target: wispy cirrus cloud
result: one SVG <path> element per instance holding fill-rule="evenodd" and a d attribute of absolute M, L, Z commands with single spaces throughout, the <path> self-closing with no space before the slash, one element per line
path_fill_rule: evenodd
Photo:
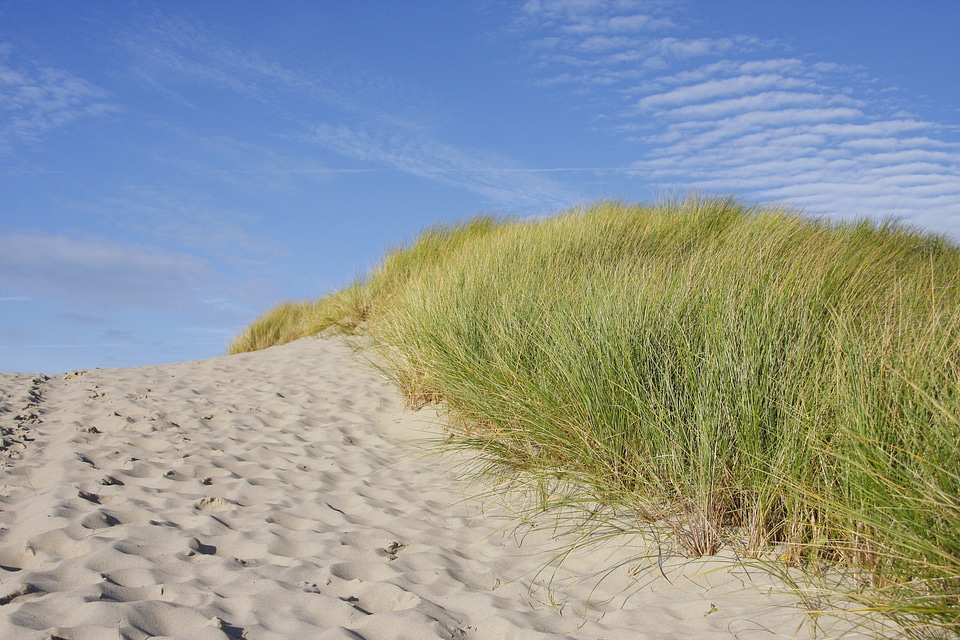
<path fill-rule="evenodd" d="M 186 82 L 226 91 L 258 101 L 275 102 L 278 90 L 284 96 L 294 92 L 320 100 L 339 101 L 338 93 L 327 88 L 327 82 L 315 72 L 308 74 L 268 59 L 255 52 L 247 51 L 215 36 L 200 26 L 183 18 L 155 12 L 123 30 L 118 39 L 118 45 L 127 57 L 127 70 L 144 85 L 188 106 L 194 106 L 179 88 Z"/>
<path fill-rule="evenodd" d="M 100 117 L 118 111 L 118 107 L 112 103 L 107 92 L 84 80 L 63 70 L 35 65 L 28 62 L 16 62 L 12 60 L 11 47 L 0 44 L 0 155 L 11 152 L 16 144 L 37 142 L 53 131 L 83 118 Z"/>
<path fill-rule="evenodd" d="M 342 124 L 338 125 L 322 124 L 314 129 L 313 140 L 348 157 L 389 167 L 405 173 L 474 192 L 496 203 L 542 210 L 557 207 L 575 200 L 573 194 L 538 171 L 531 171 L 509 158 L 486 150 L 463 148 L 413 136 L 401 129 L 395 129 L 389 133 L 375 132 Z"/>
<path fill-rule="evenodd" d="M 717 39 L 682 36 L 681 16 L 664 2 L 526 2 L 520 17 L 543 81 L 589 92 L 604 84 L 605 95 L 619 96 L 615 101 L 598 102 L 610 134 L 636 144 L 637 160 L 631 164 L 637 179 L 666 186 L 740 193 L 751 198 L 782 201 L 816 214 L 892 216 L 960 236 L 960 145 L 956 141 L 956 129 L 910 113 L 909 104 L 879 94 L 867 72 L 808 57 L 783 57 L 780 44 L 746 34 Z M 616 21 L 637 26 L 629 35 L 611 25 Z"/>
<path fill-rule="evenodd" d="M 360 69 L 347 75 L 326 69 L 295 69 L 244 50 L 211 34 L 209 30 L 179 18 L 154 15 L 143 26 L 124 35 L 121 45 L 131 54 L 131 71 L 146 85 L 187 105 L 190 101 L 179 94 L 179 84 L 197 83 L 253 101 L 277 112 L 279 126 L 298 127 L 300 131 L 280 134 L 367 164 L 363 167 L 337 168 L 301 159 L 295 162 L 279 158 L 269 167 L 270 153 L 260 154 L 259 167 L 225 168 L 219 173 L 226 179 L 247 171 L 263 180 L 298 175 L 327 179 L 339 173 L 375 170 L 397 171 L 481 195 L 499 206 L 542 209 L 575 201 L 576 196 L 548 177 L 527 171 L 515 160 L 486 149 L 461 146 L 444 141 L 432 125 L 431 107 L 403 87 L 399 80 L 383 78 Z M 203 145 L 221 152 L 237 152 L 237 158 L 251 142 L 208 139 Z M 219 171 L 198 165 L 200 171 Z"/>

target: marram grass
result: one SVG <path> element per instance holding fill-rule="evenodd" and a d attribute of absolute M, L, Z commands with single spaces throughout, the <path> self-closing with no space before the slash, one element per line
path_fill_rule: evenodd
<path fill-rule="evenodd" d="M 411 281 L 426 269 L 436 269 L 457 253 L 463 244 L 480 239 L 498 223 L 492 218 L 480 217 L 450 228 L 439 226 L 425 230 L 413 245 L 389 252 L 381 264 L 366 277 L 343 289 L 314 301 L 290 302 L 279 304 L 245 329 L 227 348 L 229 354 L 259 350 L 325 332 L 354 333 L 367 324 L 368 320 L 378 318 Z"/>
<path fill-rule="evenodd" d="M 260 348 L 332 328 L 369 334 L 410 405 L 441 401 L 451 413 L 454 444 L 479 448 L 492 469 L 504 475 L 549 478 L 570 489 L 569 500 L 605 504 L 667 529 L 687 554 L 708 554 L 727 544 L 746 556 L 768 557 L 813 571 L 846 566 L 849 578 L 831 588 L 896 621 L 901 633 L 922 637 L 960 637 L 960 249 L 943 238 L 896 225 L 865 222 L 837 224 L 810 220 L 781 209 L 746 206 L 732 199 L 695 197 L 650 207 L 604 202 L 535 222 L 486 219 L 427 230 L 415 243 L 393 250 L 367 278 L 316 302 L 280 306 L 255 323 L 231 346 L 234 351 Z"/>

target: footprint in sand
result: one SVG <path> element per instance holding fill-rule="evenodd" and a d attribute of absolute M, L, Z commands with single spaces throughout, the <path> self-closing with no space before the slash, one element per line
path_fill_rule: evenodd
<path fill-rule="evenodd" d="M 82 519 L 80 523 L 83 528 L 91 530 L 103 529 L 122 524 L 118 518 L 102 511 L 89 514 Z"/>
<path fill-rule="evenodd" d="M 375 614 L 401 611 L 413 608 L 421 601 L 420 597 L 395 585 L 388 583 L 375 583 L 361 589 L 359 595 L 346 597 L 341 599 L 360 611 L 369 614 Z"/>
<path fill-rule="evenodd" d="M 198 501 L 194 504 L 194 508 L 201 511 L 221 511 L 230 510 L 236 507 L 235 503 L 229 501 L 219 497 L 207 497 Z"/>
<path fill-rule="evenodd" d="M 217 547 L 214 545 L 206 544 L 195 538 L 191 538 L 188 546 L 190 550 L 187 555 L 192 555 L 194 552 L 203 555 L 215 555 L 217 552 Z"/>

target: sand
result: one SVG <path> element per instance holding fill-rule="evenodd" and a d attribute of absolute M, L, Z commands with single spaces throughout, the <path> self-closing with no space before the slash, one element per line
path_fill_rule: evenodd
<path fill-rule="evenodd" d="M 517 521 L 509 499 L 477 498 L 483 487 L 463 479 L 463 454 L 433 454 L 419 440 L 443 433 L 437 413 L 405 411 L 399 393 L 360 357 L 338 340 L 310 338 L 260 352 L 172 365 L 40 375 L 0 374 L 0 639 L 273 638 L 363 639 L 730 638 L 806 637 L 804 611 L 769 578 L 737 568 L 723 557 L 697 561 L 669 558 L 662 564 L 628 558 L 645 553 L 642 539 L 623 538 L 577 551 L 557 570 L 550 559 L 576 539 L 556 528 L 548 514 L 540 521 Z"/>

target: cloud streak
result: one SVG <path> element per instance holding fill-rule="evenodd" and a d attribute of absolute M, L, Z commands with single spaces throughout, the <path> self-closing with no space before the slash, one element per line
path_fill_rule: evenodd
<path fill-rule="evenodd" d="M 54 296 L 114 307 L 132 306 L 160 309 L 192 302 L 197 289 L 210 279 L 212 273 L 203 262 L 189 255 L 164 251 L 151 247 L 123 244 L 101 237 L 76 238 L 60 235 L 13 234 L 0 237 L 0 277 L 7 291 L 37 299 Z"/>
<path fill-rule="evenodd" d="M 418 139 L 400 130 L 384 135 L 344 125 L 323 124 L 315 128 L 313 139 L 318 143 L 343 155 L 363 161 L 384 165 L 411 175 L 471 191 L 497 203 L 539 209 L 556 207 L 575 199 L 571 193 L 552 181 L 539 175 L 543 171 L 527 170 L 508 158 L 485 150 L 465 149 L 427 139 Z"/>

